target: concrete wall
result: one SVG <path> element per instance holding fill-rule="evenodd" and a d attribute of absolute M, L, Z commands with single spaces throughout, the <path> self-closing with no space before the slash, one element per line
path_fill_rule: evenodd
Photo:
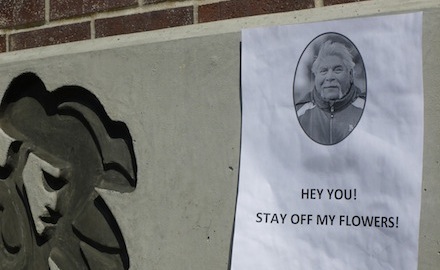
<path fill-rule="evenodd" d="M 238 179 L 240 147 L 240 32 L 242 28 L 286 24 L 424 10 L 423 45 L 425 101 L 425 137 L 419 265 L 419 269 L 436 270 L 440 264 L 440 228 L 437 223 L 440 218 L 440 182 L 438 178 L 440 171 L 440 109 L 439 80 L 440 61 L 440 2 L 427 1 L 374 1 L 314 8 L 277 14 L 256 16 L 127 35 L 93 39 L 91 26 L 96 27 L 96 18 L 121 15 L 131 11 L 114 11 L 100 15 L 85 15 L 78 20 L 87 21 L 87 41 L 75 42 L 54 46 L 0 54 L 0 90 L 2 95 L 13 78 L 24 72 L 36 72 L 50 92 L 64 85 L 77 85 L 85 88 L 98 97 L 111 119 L 125 122 L 131 134 L 138 167 L 138 181 L 136 189 L 132 193 L 101 192 L 118 223 L 126 243 L 132 269 L 228 269 L 229 264 Z M 3 30 L 3 50 L 15 50 L 12 40 L 22 33 L 27 33 L 28 29 Z M 158 7 L 179 6 L 202 7 L 206 1 L 157 2 Z M 29 31 L 39 31 L 63 23 L 47 20 L 47 9 L 43 20 Z M 134 1 L 136 12 L 151 12 L 139 1 Z M 321 5 L 337 1 L 313 1 Z M 67 24 L 79 23 L 74 19 L 68 19 Z M 222 5 L 214 0 L 208 4 Z M 0 8 L 6 8 L 2 1 Z"/>

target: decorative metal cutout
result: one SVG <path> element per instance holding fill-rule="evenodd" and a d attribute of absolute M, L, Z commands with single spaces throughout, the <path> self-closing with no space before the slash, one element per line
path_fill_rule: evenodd
<path fill-rule="evenodd" d="M 104 200 L 99 193 L 100 188 L 121 192 L 130 192 L 135 189 L 137 181 L 137 167 L 130 133 L 124 123 L 112 121 L 96 97 L 85 89 L 77 86 L 64 86 L 52 92 L 47 91 L 42 81 L 34 73 L 24 73 L 12 81 L 6 92 L 0 105 L 0 269 L 62 269 L 128 269 L 130 264 L 126 245 L 121 231 L 115 218 Z"/>

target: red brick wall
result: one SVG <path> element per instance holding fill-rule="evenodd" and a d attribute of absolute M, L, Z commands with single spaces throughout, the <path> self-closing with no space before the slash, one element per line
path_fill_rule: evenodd
<path fill-rule="evenodd" d="M 13 51 L 30 48 L 104 37 L 159 29 L 222 20 L 265 14 L 315 8 L 320 6 L 356 2 L 360 0 L 27 0 L 0 0 L 0 52 Z"/>

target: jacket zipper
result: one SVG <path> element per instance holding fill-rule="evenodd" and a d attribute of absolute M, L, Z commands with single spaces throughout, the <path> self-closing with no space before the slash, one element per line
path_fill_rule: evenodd
<path fill-rule="evenodd" d="M 333 126 L 334 110 L 334 106 L 331 106 L 330 111 L 331 115 L 330 113 L 330 144 L 333 144 Z"/>

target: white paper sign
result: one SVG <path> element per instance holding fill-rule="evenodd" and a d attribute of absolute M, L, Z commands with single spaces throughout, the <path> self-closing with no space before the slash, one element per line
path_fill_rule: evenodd
<path fill-rule="evenodd" d="M 242 92 L 243 104 L 242 141 L 239 188 L 232 256 L 232 270 L 313 269 L 417 270 L 417 264 L 422 170 L 423 126 L 423 98 L 421 41 L 422 13 L 407 14 L 245 30 L 242 33 Z"/>

